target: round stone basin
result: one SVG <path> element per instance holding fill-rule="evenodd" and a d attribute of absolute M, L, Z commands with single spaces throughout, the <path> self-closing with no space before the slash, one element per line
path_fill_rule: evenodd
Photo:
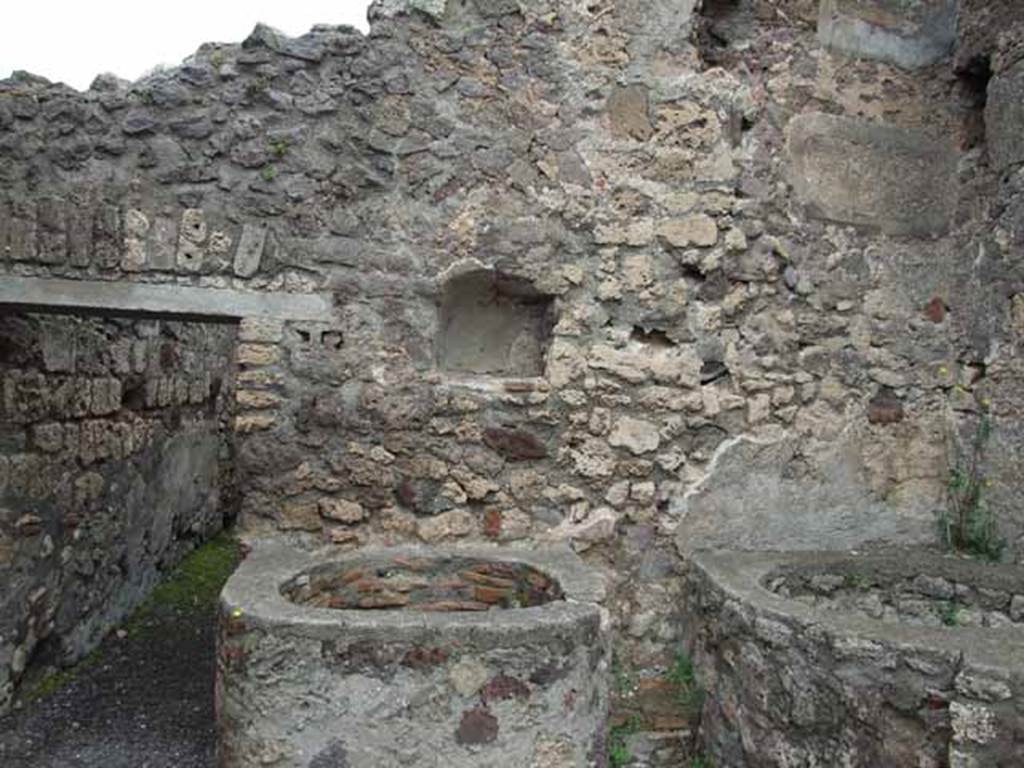
<path fill-rule="evenodd" d="M 609 630 L 603 607 L 604 581 L 568 549 L 426 548 L 367 549 L 341 556 L 319 557 L 276 542 L 258 542 L 222 591 L 217 673 L 218 765 L 227 768 L 273 765 L 277 768 L 382 768 L 413 766 L 455 768 L 554 765 L 576 768 L 603 765 L 608 711 Z"/>
<path fill-rule="evenodd" d="M 692 559 L 682 612 L 687 641 L 698 677 L 707 691 L 701 721 L 700 746 L 716 764 L 739 768 L 792 765 L 899 766 L 1024 766 L 1024 570 L 1019 566 L 985 564 L 916 549 L 875 553 L 699 553 Z"/>
<path fill-rule="evenodd" d="M 560 585 L 554 578 L 525 563 L 455 556 L 437 557 L 407 557 L 397 556 L 320 565 L 285 582 L 281 592 L 291 601 L 304 605 L 336 609 L 375 610 L 399 610 L 432 612 L 485 611 L 495 609 L 513 609 L 533 607 L 564 599 Z"/>

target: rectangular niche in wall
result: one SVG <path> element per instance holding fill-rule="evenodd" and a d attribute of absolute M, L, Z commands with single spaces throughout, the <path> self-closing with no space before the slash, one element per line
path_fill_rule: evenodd
<path fill-rule="evenodd" d="M 444 285 L 440 314 L 440 333 L 437 344 L 437 358 L 440 369 L 454 372 L 519 377 L 539 376 L 543 374 L 545 356 L 553 326 L 553 301 L 551 296 L 539 292 L 528 280 L 489 270 L 476 270 L 454 278 Z"/>

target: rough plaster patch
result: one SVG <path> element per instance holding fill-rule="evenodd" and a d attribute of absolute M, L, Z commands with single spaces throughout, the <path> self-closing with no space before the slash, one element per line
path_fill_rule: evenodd
<path fill-rule="evenodd" d="M 818 20 L 818 35 L 823 45 L 837 51 L 857 56 L 889 62 L 910 69 L 926 66 L 949 56 L 956 40 L 957 22 L 957 0 L 822 0 Z"/>
<path fill-rule="evenodd" d="M 930 541 L 934 539 L 934 513 L 926 497 L 921 508 L 897 509 L 872 494 L 866 479 L 867 471 L 858 442 L 847 436 L 833 444 L 810 450 L 806 443 L 790 436 L 779 440 L 761 440 L 743 435 L 724 441 L 715 451 L 705 476 L 670 505 L 669 514 L 680 521 L 676 530 L 676 544 L 682 554 L 709 548 L 796 550 L 843 549 L 874 541 Z"/>
<path fill-rule="evenodd" d="M 815 113 L 795 116 L 787 128 L 791 184 L 809 216 L 880 229 L 885 233 L 923 236 L 943 233 L 949 228 L 954 202 L 954 176 L 957 159 L 950 143 L 932 141 L 921 132 L 872 123 L 858 119 Z"/>
<path fill-rule="evenodd" d="M 1018 62 L 1015 66 L 995 76 L 989 84 L 985 112 L 985 122 L 989 151 L 995 166 L 1000 169 L 1006 169 L 1024 161 L 1024 139 L 1022 135 L 1021 126 L 1024 121 L 1024 62 Z"/>

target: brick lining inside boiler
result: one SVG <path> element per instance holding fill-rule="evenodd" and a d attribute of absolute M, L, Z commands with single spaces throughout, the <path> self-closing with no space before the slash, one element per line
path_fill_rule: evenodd
<path fill-rule="evenodd" d="M 281 587 L 283 595 L 296 603 L 324 608 L 368 610 L 395 609 L 430 612 L 485 611 L 493 609 L 528 608 L 564 599 L 559 583 L 537 569 L 522 563 L 489 561 L 470 558 L 415 558 L 409 557 L 350 564 L 343 568 L 327 567 L 300 574 Z"/>

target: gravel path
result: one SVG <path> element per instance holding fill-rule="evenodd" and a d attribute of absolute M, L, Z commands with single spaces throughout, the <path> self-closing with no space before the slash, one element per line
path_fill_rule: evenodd
<path fill-rule="evenodd" d="M 111 634 L 103 644 L 97 661 L 79 670 L 72 681 L 59 690 L 0 720 L 0 766 L 7 768 L 206 768 L 213 766 L 214 735 L 213 694 L 214 664 L 214 616 L 207 610 L 185 613 L 166 609 L 151 616 L 140 632 L 122 640 Z"/>

